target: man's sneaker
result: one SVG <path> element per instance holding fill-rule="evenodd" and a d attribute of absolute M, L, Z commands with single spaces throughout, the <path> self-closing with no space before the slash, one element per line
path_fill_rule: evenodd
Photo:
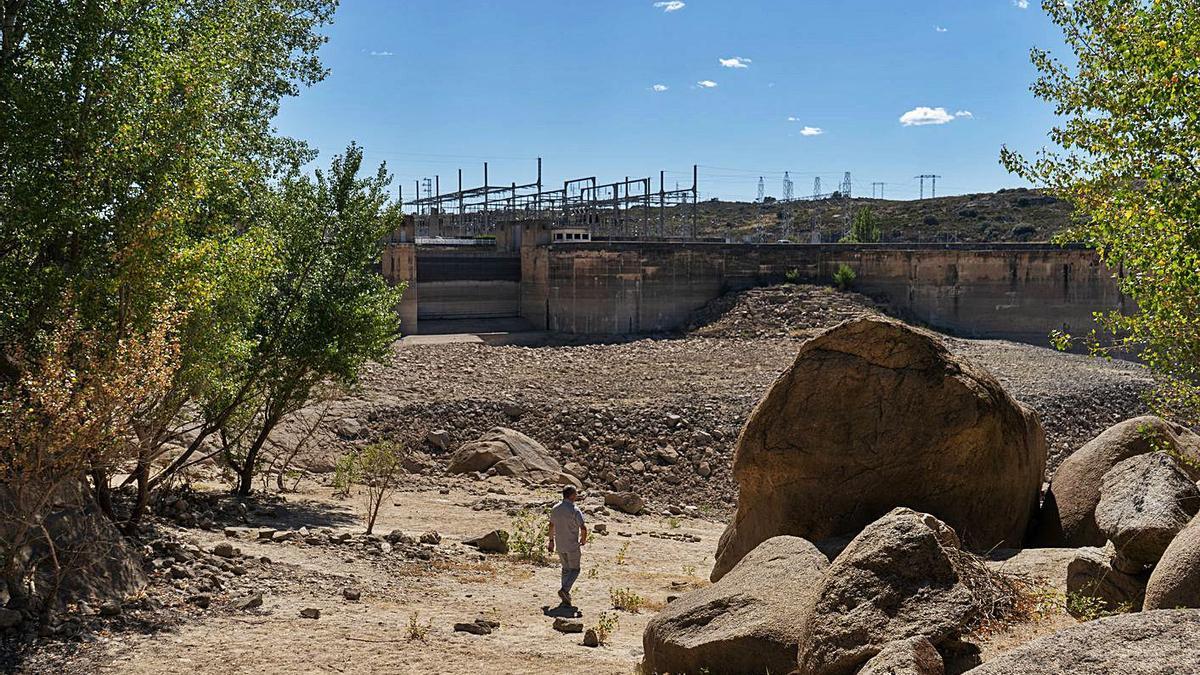
<path fill-rule="evenodd" d="M 558 592 L 558 596 L 559 596 L 564 606 L 571 606 L 571 598 L 570 593 L 565 590 L 560 589 Z"/>

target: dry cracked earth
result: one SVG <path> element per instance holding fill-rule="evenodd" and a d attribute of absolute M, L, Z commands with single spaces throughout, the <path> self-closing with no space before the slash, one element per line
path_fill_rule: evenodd
<path fill-rule="evenodd" d="M 807 336 L 848 318 L 876 311 L 866 298 L 818 287 L 784 286 L 732 295 L 699 312 L 689 331 L 677 336 L 600 344 L 492 345 L 482 342 L 435 344 L 398 343 L 391 363 L 372 365 L 355 392 L 307 407 L 279 436 L 277 449 L 293 447 L 313 424 L 316 429 L 297 456 L 295 490 L 239 509 L 206 474 L 195 492 L 160 505 L 158 518 L 142 540 L 153 583 L 116 617 L 90 607 L 68 628 L 0 664 L 18 672 L 190 673 L 195 672 L 559 672 L 632 673 L 641 659 L 641 631 L 655 607 L 707 578 L 718 537 L 737 497 L 729 467 L 736 436 L 747 415 Z M 590 627 L 607 611 L 619 621 L 607 645 L 583 648 L 579 635 L 556 633 L 540 608 L 552 602 L 558 569 L 501 555 L 483 555 L 461 542 L 495 528 L 511 529 L 522 509 L 548 505 L 555 495 L 498 477 L 473 479 L 444 475 L 446 450 L 423 440 L 428 431 L 445 430 L 450 449 L 499 424 L 527 433 L 585 474 L 586 512 L 610 531 L 587 546 L 577 600 Z M 946 338 L 951 349 L 989 369 L 1014 396 L 1039 412 L 1051 446 L 1051 473 L 1064 457 L 1109 425 L 1145 411 L 1142 398 L 1153 380 L 1135 363 L 1097 360 L 1017 343 Z M 354 446 L 385 438 L 419 439 L 424 465 L 383 508 L 375 537 L 363 537 L 363 494 L 335 497 L 329 471 L 339 456 Z M 1059 613 L 982 638 L 985 656 L 1051 631 L 1072 620 Z M 647 499 L 651 515 L 632 517 L 603 510 L 596 493 L 627 483 Z M 647 603 L 639 614 L 612 609 L 612 589 L 630 589 Z M 501 625 L 487 636 L 454 631 L 453 624 L 481 618 Z"/>

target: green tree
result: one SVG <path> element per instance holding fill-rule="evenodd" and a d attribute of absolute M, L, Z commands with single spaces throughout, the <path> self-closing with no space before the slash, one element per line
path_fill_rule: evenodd
<path fill-rule="evenodd" d="M 256 342 L 244 329 L 265 290 L 275 255 L 269 232 L 256 227 L 271 186 L 286 169 L 311 157 L 301 145 L 277 136 L 270 125 L 281 99 L 325 76 L 315 53 L 324 40 L 318 29 L 330 20 L 336 0 L 149 0 L 142 2 L 23 0 L 0 3 L 0 292 L 0 397 L 19 402 L 25 383 L 42 381 L 55 353 L 90 354 L 88 361 L 71 360 L 77 383 L 139 375 L 164 387 L 147 387 L 134 406 L 96 393 L 102 388 L 84 385 L 71 390 L 94 401 L 81 404 L 108 425 L 103 432 L 67 435 L 55 452 L 109 458 L 88 467 L 97 498 L 106 506 L 109 471 L 120 458 L 132 459 L 139 507 L 144 506 L 149 467 L 167 439 L 180 437 L 180 414 L 196 397 L 210 398 L 211 374 L 245 358 Z M 169 353 L 171 358 L 118 358 L 131 344 Z M 96 438 L 124 439 L 122 453 L 98 452 Z M 149 362 L 163 372 L 123 373 L 104 369 Z M 49 415 L 66 408 L 40 407 Z"/>
<path fill-rule="evenodd" d="M 358 177 L 363 157 L 361 148 L 351 144 L 344 155 L 334 157 L 328 172 L 317 170 L 315 178 L 293 172 L 274 193 L 269 224 L 280 250 L 280 263 L 272 279 L 272 288 L 261 304 L 261 312 L 247 332 L 259 341 L 235 390 L 252 392 L 240 405 L 240 412 L 219 425 L 225 460 L 238 474 L 238 495 L 249 494 L 262 448 L 282 418 L 304 406 L 317 386 L 353 386 L 364 362 L 385 357 L 399 331 L 399 319 L 395 310 L 404 287 L 390 287 L 376 269 L 380 240 L 395 227 L 395 205 L 389 202 L 388 188 L 391 178 L 382 164 L 374 175 Z M 219 397 L 209 407 L 210 413 L 227 409 L 227 401 Z"/>
<path fill-rule="evenodd" d="M 1078 218 L 1060 238 L 1094 245 L 1109 270 L 1122 270 L 1120 288 L 1137 306 L 1131 314 L 1111 313 L 1096 315 L 1106 335 L 1056 335 L 1059 345 L 1082 339 L 1096 351 L 1119 349 L 1137 352 L 1166 382 L 1156 403 L 1164 411 L 1195 417 L 1200 408 L 1200 240 L 1200 133 L 1200 8 L 1194 0 L 1047 0 L 1043 6 L 1053 22 L 1061 28 L 1071 55 L 1064 60 L 1034 48 L 1031 59 L 1041 74 L 1031 89 L 1037 97 L 1052 103 L 1063 122 L 1048 133 L 1054 146 L 1029 160 L 1004 148 L 1000 159 L 1008 169 L 1076 204 Z"/>
<path fill-rule="evenodd" d="M 864 206 L 855 213 L 849 234 L 841 240 L 847 243 L 877 243 L 882 239 L 881 230 L 876 221 L 872 208 L 868 206 Z"/>

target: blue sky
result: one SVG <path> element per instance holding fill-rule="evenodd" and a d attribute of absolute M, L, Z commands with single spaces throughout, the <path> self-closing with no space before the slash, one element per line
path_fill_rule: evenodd
<path fill-rule="evenodd" d="M 482 184 L 482 161 L 489 160 L 491 184 L 533 181 L 536 157 L 543 157 L 546 184 L 593 174 L 603 181 L 652 175 L 666 169 L 668 186 L 690 184 L 691 164 L 700 164 L 701 198 L 754 199 L 760 174 L 770 195 L 780 196 L 783 170 L 790 170 L 797 196 L 812 193 L 813 176 L 820 176 L 827 191 L 851 170 L 856 195 L 871 195 L 873 181 L 883 181 L 887 198 L 917 198 L 916 174 L 939 174 L 938 194 L 977 192 L 1022 185 L 997 163 L 1002 144 L 1031 153 L 1044 145 L 1053 112 L 1027 91 L 1034 75 L 1027 53 L 1033 45 L 1061 51 L 1061 37 L 1034 0 L 760 0 L 689 0 L 663 3 L 652 0 L 458 0 L 343 0 L 321 56 L 332 72 L 326 80 L 286 103 L 277 122 L 280 132 L 309 141 L 326 159 L 356 139 L 372 164 L 385 160 L 410 199 L 415 179 L 440 173 L 443 192 L 453 189 L 459 167 L 468 186 Z"/>

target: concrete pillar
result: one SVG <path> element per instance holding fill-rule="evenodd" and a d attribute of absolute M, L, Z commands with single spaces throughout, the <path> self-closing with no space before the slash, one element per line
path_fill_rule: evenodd
<path fill-rule="evenodd" d="M 393 286 L 403 283 L 408 284 L 397 310 L 400 316 L 402 336 L 416 334 L 418 330 L 418 296 L 416 282 L 416 264 L 415 219 L 410 214 L 403 218 L 401 226 L 392 233 L 384 247 L 382 254 L 382 270 L 386 281 Z"/>

